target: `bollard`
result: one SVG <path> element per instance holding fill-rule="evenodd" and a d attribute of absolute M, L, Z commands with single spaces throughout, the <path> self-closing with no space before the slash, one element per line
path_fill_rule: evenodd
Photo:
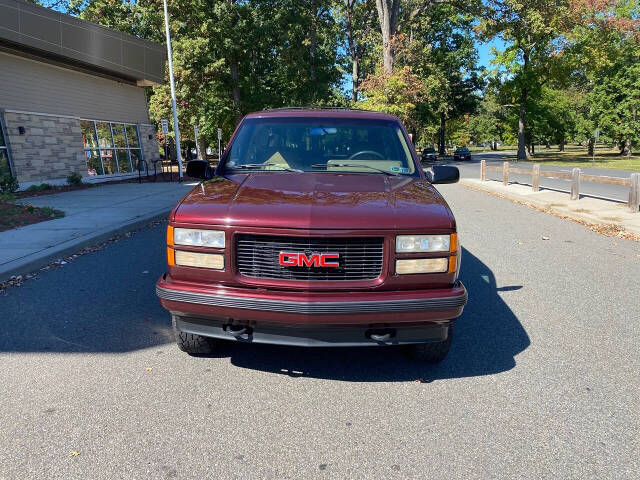
<path fill-rule="evenodd" d="M 639 210 L 640 196 L 640 173 L 633 173 L 630 177 L 630 185 L 628 205 L 629 207 L 629 211 L 636 214 Z"/>
<path fill-rule="evenodd" d="M 486 160 L 481 160 L 481 181 L 486 181 Z"/>
<path fill-rule="evenodd" d="M 506 162 L 506 160 L 503 164 L 503 185 L 507 186 L 509 182 L 509 162 Z"/>
<path fill-rule="evenodd" d="M 580 169 L 575 167 L 572 171 L 571 195 L 571 200 L 578 200 L 580 197 L 579 191 L 580 185 Z"/>
<path fill-rule="evenodd" d="M 532 168 L 532 189 L 534 192 L 538 192 L 539 190 L 540 167 L 540 165 L 538 164 L 534 164 Z"/>

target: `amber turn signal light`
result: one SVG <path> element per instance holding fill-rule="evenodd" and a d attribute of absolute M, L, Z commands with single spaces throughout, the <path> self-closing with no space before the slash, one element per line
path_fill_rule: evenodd
<path fill-rule="evenodd" d="M 457 265 L 457 257 L 455 256 L 451 256 L 449 257 L 448 268 L 448 273 L 451 274 L 451 273 L 455 273 Z"/>
<path fill-rule="evenodd" d="M 166 241 L 168 246 L 173 246 L 174 244 L 174 227 L 170 225 L 167 228 L 167 230 Z"/>
<path fill-rule="evenodd" d="M 450 236 L 450 252 L 454 253 L 455 252 L 457 251 L 457 233 L 452 233 Z"/>

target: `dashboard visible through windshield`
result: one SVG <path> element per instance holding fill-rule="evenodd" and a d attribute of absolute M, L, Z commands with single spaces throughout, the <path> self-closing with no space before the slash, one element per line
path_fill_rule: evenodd
<path fill-rule="evenodd" d="M 417 175 L 415 165 L 402 130 L 396 122 L 386 120 L 330 118 L 289 117 L 285 118 L 249 118 L 242 123 L 236 136 L 230 146 L 225 165 L 225 170 L 321 172 L 325 171 L 338 172 L 377 173 L 395 175 Z"/>

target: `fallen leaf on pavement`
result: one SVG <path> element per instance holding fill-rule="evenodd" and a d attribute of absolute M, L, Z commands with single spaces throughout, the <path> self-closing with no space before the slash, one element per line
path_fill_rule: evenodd
<path fill-rule="evenodd" d="M 74 457 L 78 456 L 80 455 L 80 451 L 71 451 L 69 456 Z"/>
<path fill-rule="evenodd" d="M 152 371 L 152 367 L 146 367 L 146 371 Z"/>
<path fill-rule="evenodd" d="M 542 240 L 549 240 L 549 237 L 544 236 L 543 235 Z"/>

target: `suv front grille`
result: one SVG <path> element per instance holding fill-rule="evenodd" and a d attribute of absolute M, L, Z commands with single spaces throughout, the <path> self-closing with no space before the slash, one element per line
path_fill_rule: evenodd
<path fill-rule="evenodd" d="M 365 238 L 361 237 L 339 238 L 313 238 L 252 235 L 242 234 L 237 236 L 236 245 L 236 262 L 239 273 L 247 277 L 311 281 L 352 281 L 377 279 L 381 274 L 383 258 L 383 238 Z M 289 267 L 279 265 L 279 256 L 282 251 L 306 253 L 339 253 L 338 267 Z"/>

